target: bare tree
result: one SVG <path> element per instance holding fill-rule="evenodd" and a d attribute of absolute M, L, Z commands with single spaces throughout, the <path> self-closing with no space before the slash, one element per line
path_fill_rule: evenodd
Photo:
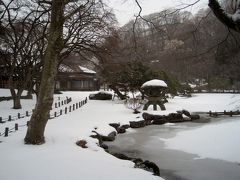
<path fill-rule="evenodd" d="M 52 2 L 44 1 L 42 3 L 50 5 L 51 13 L 51 18 L 48 36 L 48 42 L 43 61 L 43 67 L 41 79 L 41 82 L 38 99 L 35 109 L 30 121 L 25 139 L 25 143 L 30 144 L 41 144 L 45 142 L 44 136 L 44 132 L 48 119 L 48 118 L 53 101 L 53 96 L 55 80 L 54 80 L 57 72 L 57 68 L 60 59 L 74 51 L 81 52 L 87 49 L 94 49 L 92 45 L 99 45 L 103 37 L 105 30 L 104 18 L 107 13 L 101 0 L 97 1 L 96 0 L 76 1 L 67 0 L 63 1 L 55 0 L 50 1 Z M 96 29 L 98 33 L 93 34 Z"/>
<path fill-rule="evenodd" d="M 224 24 L 231 29 L 236 30 L 234 31 L 240 32 L 240 0 L 231 0 L 233 9 L 233 12 L 231 13 L 229 13 L 225 10 L 222 7 L 218 1 L 219 0 L 209 0 L 209 6 L 212 10 L 217 18 Z"/>
<path fill-rule="evenodd" d="M 41 59 L 46 46 L 46 28 L 48 24 L 48 10 L 43 9 L 39 4 L 33 2 L 28 0 L 24 1 L 16 0 L 12 0 L 8 2 L 2 2 L 1 5 L 2 13 L 0 17 L 1 22 L 5 29 L 5 35 L 2 42 L 1 51 L 9 55 L 4 61 L 5 67 L 8 72 L 9 81 L 9 85 L 14 104 L 13 107 L 15 109 L 20 109 L 21 107 L 20 98 L 23 90 L 29 88 L 35 74 L 40 71 L 41 63 Z"/>

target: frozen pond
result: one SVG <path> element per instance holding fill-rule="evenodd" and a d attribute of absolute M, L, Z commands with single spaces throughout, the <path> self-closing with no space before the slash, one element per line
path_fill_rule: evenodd
<path fill-rule="evenodd" d="M 236 117 L 234 118 L 219 118 L 215 119 L 210 123 L 184 123 L 172 125 L 152 126 L 148 126 L 144 128 L 131 130 L 125 134 L 118 135 L 114 142 L 108 143 L 110 151 L 126 154 L 130 157 L 139 157 L 145 160 L 149 160 L 155 162 L 159 167 L 161 171 L 161 176 L 168 180 L 240 180 L 240 172 L 239 155 L 233 162 L 232 160 L 236 152 L 239 152 L 240 143 L 239 134 L 236 138 L 234 133 L 239 129 L 240 133 L 240 117 Z M 223 136 L 218 136 L 211 140 L 213 134 L 217 135 L 219 134 Z M 227 144 L 229 149 L 223 148 L 225 143 Z M 233 135 L 236 141 L 232 141 L 232 137 L 228 135 Z M 214 154 L 218 155 L 222 158 L 215 158 Z M 222 144 L 218 142 L 218 139 L 222 140 Z M 226 127 L 223 132 L 222 129 L 225 125 Z M 225 160 L 227 158 L 231 159 L 229 161 Z M 210 135 L 211 128 L 213 133 Z M 224 139 L 223 137 L 226 137 L 230 139 Z M 185 137 L 187 136 L 192 136 L 189 138 Z M 197 143 L 199 147 L 195 147 Z M 205 139 L 203 143 L 202 139 Z M 192 147 L 189 149 L 186 147 Z"/>

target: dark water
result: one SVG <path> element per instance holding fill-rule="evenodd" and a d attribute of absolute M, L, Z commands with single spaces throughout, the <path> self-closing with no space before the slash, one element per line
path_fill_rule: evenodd
<path fill-rule="evenodd" d="M 160 138 L 170 138 L 175 136 L 177 132 L 189 129 L 197 128 L 203 126 L 203 123 L 183 123 L 178 125 L 170 126 L 149 126 L 144 128 L 131 130 L 125 134 L 118 135 L 115 141 L 107 144 L 110 151 L 115 152 L 126 154 L 130 157 L 138 157 L 144 160 L 149 160 L 155 162 L 159 167 L 161 171 L 161 176 L 167 180 L 240 180 L 240 164 L 214 159 L 198 159 L 198 156 L 194 154 L 190 154 L 182 151 L 168 149 L 164 148 L 164 142 L 158 139 Z"/>

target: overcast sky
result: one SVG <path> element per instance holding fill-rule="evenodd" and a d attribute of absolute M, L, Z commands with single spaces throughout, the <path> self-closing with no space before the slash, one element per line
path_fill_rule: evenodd
<path fill-rule="evenodd" d="M 128 22 L 130 20 L 134 18 L 135 17 L 133 16 L 138 14 L 139 9 L 137 5 L 134 0 L 105 0 L 106 3 L 112 8 L 113 8 L 114 12 L 115 13 L 120 25 L 121 26 Z M 146 15 L 154 12 L 158 12 L 164 9 L 169 8 L 175 7 L 178 8 L 185 6 L 194 2 L 198 0 L 139 0 L 140 5 L 141 4 L 143 11 L 142 10 L 142 15 Z M 199 9 L 207 7 L 207 4 L 208 0 L 200 0 L 197 4 L 187 9 L 193 13 L 196 13 Z"/>

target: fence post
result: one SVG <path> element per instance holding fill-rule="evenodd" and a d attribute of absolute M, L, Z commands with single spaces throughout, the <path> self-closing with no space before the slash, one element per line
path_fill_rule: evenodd
<path fill-rule="evenodd" d="M 18 129 L 18 125 L 19 124 L 15 123 L 15 131 L 19 130 Z"/>
<path fill-rule="evenodd" d="M 65 107 L 65 114 L 67 114 L 67 107 Z"/>
<path fill-rule="evenodd" d="M 79 104 L 79 109 L 81 106 L 81 102 L 77 103 Z"/>
<path fill-rule="evenodd" d="M 64 100 L 64 104 L 67 104 L 67 100 Z"/>
<path fill-rule="evenodd" d="M 58 107 L 62 106 L 61 105 L 60 101 L 59 103 L 58 101 Z"/>
<path fill-rule="evenodd" d="M 60 111 L 60 117 L 62 114 L 62 108 Z"/>
<path fill-rule="evenodd" d="M 75 109 L 75 104 L 73 104 L 73 112 Z"/>
<path fill-rule="evenodd" d="M 5 129 L 5 136 L 3 137 L 8 137 L 9 132 L 9 128 L 7 126 Z"/>
<path fill-rule="evenodd" d="M 11 115 L 9 115 L 8 121 L 9 121 L 13 120 L 11 119 Z"/>
<path fill-rule="evenodd" d="M 0 123 L 3 123 L 2 118 L 1 116 L 0 119 Z"/>
<path fill-rule="evenodd" d="M 28 118 L 29 114 L 28 111 L 26 111 L 26 115 Z"/>
<path fill-rule="evenodd" d="M 57 117 L 57 112 L 54 112 L 54 117 Z"/>
<path fill-rule="evenodd" d="M 71 112 L 71 104 L 69 107 L 69 112 Z"/>
<path fill-rule="evenodd" d="M 61 104 L 64 105 L 64 103 L 65 102 L 61 101 Z"/>
<path fill-rule="evenodd" d="M 76 103 L 76 109 L 78 109 L 78 103 Z"/>
<path fill-rule="evenodd" d="M 87 98 L 86 96 L 85 103 L 87 103 Z"/>
<path fill-rule="evenodd" d="M 18 119 L 22 118 L 21 117 L 20 113 L 18 113 Z"/>
<path fill-rule="evenodd" d="M 55 108 L 57 108 L 57 103 L 55 103 Z"/>

